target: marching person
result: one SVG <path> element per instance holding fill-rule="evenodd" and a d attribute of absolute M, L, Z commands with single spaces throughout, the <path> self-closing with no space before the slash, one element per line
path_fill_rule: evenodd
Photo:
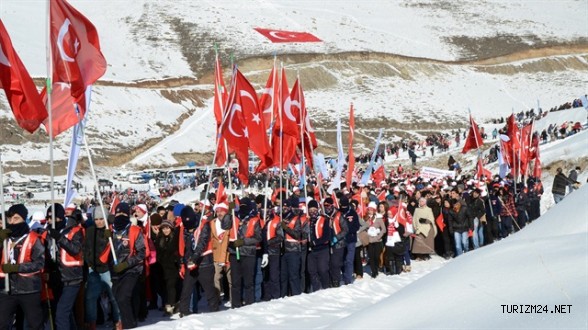
<path fill-rule="evenodd" d="M 309 253 L 307 257 L 307 267 L 311 283 L 311 288 L 313 292 L 330 287 L 329 264 L 329 247 L 331 239 L 331 232 L 328 221 L 325 217 L 319 215 L 318 203 L 314 200 L 308 202 L 309 232 Z"/>
<path fill-rule="evenodd" d="M 111 258 L 111 248 L 109 240 L 113 235 L 106 225 L 107 221 L 105 212 L 99 206 L 94 209 L 93 213 L 94 225 L 87 228 L 83 248 L 84 260 L 88 267 L 88 271 L 85 295 L 85 324 L 87 329 L 92 330 L 96 329 L 98 299 L 103 292 L 106 292 L 110 302 L 112 317 L 116 329 L 122 329 L 122 325 L 118 305 L 112 291 L 112 284 L 111 275 L 109 271 L 109 265 Z"/>
<path fill-rule="evenodd" d="M 164 316 L 172 316 L 176 302 L 176 293 L 179 277 L 179 265 L 180 263 L 178 237 L 179 232 L 175 230 L 174 224 L 169 220 L 165 220 L 157 227 L 153 228 L 155 236 L 155 246 L 157 253 L 157 261 L 161 268 L 162 274 L 163 285 L 165 289 L 163 299 L 165 306 Z"/>
<path fill-rule="evenodd" d="M 255 205 L 248 197 L 241 198 L 238 213 L 238 217 L 234 217 L 229 233 L 229 259 L 231 266 L 231 308 L 236 308 L 240 307 L 244 304 L 249 305 L 255 301 L 254 286 L 255 267 L 257 246 L 261 241 L 261 231 L 260 222 Z M 243 291 L 243 300 L 240 292 Z"/>
<path fill-rule="evenodd" d="M 45 259 L 45 249 L 38 234 L 30 230 L 25 220 L 28 214 L 27 208 L 22 204 L 15 204 L 9 208 L 8 215 L 7 228 L 0 230 L 0 246 L 2 246 L 2 265 L 0 273 L 1 282 L 3 287 L 5 277 L 9 276 L 10 289 L 8 293 L 0 292 L 0 327 L 7 330 L 11 327 L 17 308 L 21 308 L 30 329 L 43 329 L 43 313 L 41 305 L 41 272 L 43 268 Z M 4 251 L 4 240 L 8 240 L 8 251 Z"/>
<path fill-rule="evenodd" d="M 334 207 L 334 201 L 331 197 L 327 197 L 324 202 L 325 216 L 330 220 L 331 238 L 331 243 L 330 270 L 329 268 L 331 283 L 331 287 L 339 287 L 341 280 L 341 270 L 342 270 L 344 254 L 346 245 L 346 238 L 348 231 L 348 221 L 341 219 L 341 212 Z"/>
<path fill-rule="evenodd" d="M 59 270 L 61 277 L 62 290 L 57 303 L 56 316 L 55 322 L 57 329 L 76 329 L 77 327 L 73 313 L 73 308 L 83 280 L 83 257 L 82 248 L 84 236 L 84 232 L 82 227 L 73 216 L 67 216 L 66 219 L 55 217 L 55 228 L 49 227 L 49 234 L 55 241 L 58 249 L 57 255 Z"/>
<path fill-rule="evenodd" d="M 224 290 L 224 300 L 229 300 L 230 298 L 231 277 L 228 251 L 229 237 L 229 232 L 226 230 L 230 229 L 232 221 L 231 217 L 229 213 L 229 208 L 226 203 L 222 202 L 214 205 L 214 209 L 216 216 L 211 222 L 211 236 L 213 251 L 213 255 L 215 271 L 214 281 L 216 289 L 220 292 Z M 224 278 L 229 285 L 228 289 L 222 290 L 224 289 L 223 280 Z"/>
<path fill-rule="evenodd" d="M 117 262 L 113 268 L 113 292 L 115 296 L 120 310 L 122 325 L 125 329 L 135 328 L 137 325 L 137 320 L 132 308 L 133 292 L 139 278 L 143 270 L 146 251 L 144 236 L 140 227 L 131 225 L 130 216 L 130 208 L 127 203 L 123 202 L 116 207 L 115 212 L 113 240 Z"/>
<path fill-rule="evenodd" d="M 301 226 L 298 205 L 299 207 L 298 197 L 294 195 L 289 199 L 285 200 L 282 204 L 281 209 L 281 227 L 284 233 L 284 252 L 281 259 L 280 278 L 281 287 L 280 296 L 285 297 L 290 293 L 292 296 L 301 294 L 300 275 L 300 265 L 301 261 L 300 254 L 300 244 Z"/>
<path fill-rule="evenodd" d="M 264 300 L 267 301 L 280 298 L 280 259 L 281 247 L 284 237 L 284 233 L 281 224 L 281 219 L 279 215 L 275 214 L 273 210 L 268 210 L 270 214 L 270 220 L 266 222 L 262 232 L 263 236 L 263 254 L 261 266 L 264 268 Z"/>
<path fill-rule="evenodd" d="M 189 241 L 186 242 L 186 252 L 184 256 L 184 263 L 186 267 L 186 273 L 184 278 L 180 300 L 180 318 L 190 314 L 189 308 L 193 290 L 196 284 L 199 283 L 203 289 L 208 305 L 209 311 L 214 312 L 219 310 L 220 295 L 214 284 L 214 278 L 215 272 L 213 254 L 213 250 L 210 231 L 210 221 L 203 216 Z M 182 217 L 196 217 L 195 212 L 189 207 L 185 207 L 186 212 L 182 211 Z M 193 311 L 197 313 L 197 306 L 193 306 Z"/>

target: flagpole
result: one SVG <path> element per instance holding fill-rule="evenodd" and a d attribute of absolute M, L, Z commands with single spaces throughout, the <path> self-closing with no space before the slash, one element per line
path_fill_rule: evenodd
<path fill-rule="evenodd" d="M 306 178 L 305 149 L 304 137 L 305 125 L 305 119 L 306 109 L 303 109 L 302 96 L 301 83 L 299 75 L 299 71 L 297 69 L 298 93 L 299 100 L 300 122 L 300 133 L 302 158 L 301 167 L 301 173 L 300 177 L 302 182 L 302 178 L 304 178 L 304 182 L 302 185 L 304 190 L 304 193 L 306 209 L 308 210 L 308 195 L 306 189 L 306 182 L 307 176 Z"/>
<path fill-rule="evenodd" d="M 51 0 L 47 0 L 47 5 L 46 26 L 47 30 L 46 39 L 46 50 L 47 72 L 46 86 L 47 96 L 47 106 L 49 129 L 49 143 L 50 171 L 50 188 L 51 192 L 50 194 L 51 202 L 50 200 L 51 208 L 51 225 L 54 230 L 55 228 L 55 207 L 54 176 L 53 139 L 53 130 L 52 107 L 52 75 L 53 77 L 52 62 L 51 33 L 51 17 L 50 13 L 51 5 Z M 51 256 L 54 261 L 56 258 L 56 252 L 54 246 L 51 249 Z M 54 245 L 57 243 L 54 240 Z"/>
<path fill-rule="evenodd" d="M 228 107 L 231 102 L 227 101 L 224 111 L 223 115 L 223 119 L 220 126 L 218 131 L 218 135 L 216 141 L 216 147 L 213 156 L 211 167 L 211 170 L 209 174 L 205 195 L 205 199 L 207 198 L 210 191 L 210 187 L 212 179 L 213 170 L 212 169 L 214 167 L 220 141 L 220 137 L 222 136 L 222 132 L 224 124 L 228 117 L 229 111 Z M 234 88 L 235 84 L 236 71 L 236 67 L 237 66 L 233 67 L 233 72 L 231 80 L 230 89 L 230 94 L 228 100 L 230 100 L 232 100 L 235 92 Z M 201 211 L 201 220 L 204 215 L 205 207 L 203 207 Z M 229 177 L 230 179 L 230 166 L 229 168 Z M 229 180 L 229 186 L 232 182 Z"/>
<path fill-rule="evenodd" d="M 6 229 L 6 212 L 4 196 L 3 173 L 3 166 L 1 158 L 2 154 L 0 151 L 0 202 L 2 210 L 1 212 L 2 224 L 2 229 Z M 8 240 L 6 238 L 3 242 L 3 250 L 5 264 L 9 262 Z M 4 286 L 4 291 L 7 295 L 10 291 L 10 281 L 9 276 L 7 273 L 4 278 L 5 288 Z"/>
<path fill-rule="evenodd" d="M 280 68 L 280 74 L 278 90 L 279 100 L 278 109 L 278 113 L 280 125 L 279 138 L 279 155 L 280 161 L 279 159 L 280 169 L 280 192 L 283 188 L 283 176 L 284 178 L 283 169 L 283 165 L 284 167 L 283 160 L 283 114 L 282 116 L 283 108 L 283 101 L 282 88 L 283 80 L 282 82 L 283 77 L 282 73 L 283 69 L 283 63 L 281 63 Z M 286 191 L 286 197 L 288 194 Z"/>
<path fill-rule="evenodd" d="M 277 57 L 274 52 L 274 59 L 272 73 L 273 71 L 272 80 L 272 94 L 270 106 L 271 112 L 270 121 L 269 125 L 270 129 L 268 133 L 268 141 L 271 149 L 272 144 L 271 131 L 272 133 L 274 122 L 274 111 L 275 95 L 274 91 L 276 90 L 276 78 L 277 72 L 276 67 Z M 264 213 L 263 218 L 265 222 L 267 215 L 267 201 L 268 199 L 267 192 L 269 185 L 269 171 L 267 168 L 266 171 L 268 174 L 266 177 L 265 187 L 264 194 Z"/>
<path fill-rule="evenodd" d="M 93 164 L 91 155 L 91 151 L 86 138 L 83 129 L 81 133 L 83 139 L 87 155 L 90 168 L 94 181 L 95 188 L 97 193 L 100 207 L 102 211 L 102 214 L 106 217 L 105 209 L 103 204 L 102 195 L 101 195 L 96 174 Z M 118 264 L 117 257 L 115 253 L 112 237 L 107 237 L 110 245 L 114 263 L 115 265 Z"/>

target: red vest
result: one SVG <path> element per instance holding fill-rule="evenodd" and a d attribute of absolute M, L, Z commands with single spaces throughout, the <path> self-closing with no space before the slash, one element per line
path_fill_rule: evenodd
<path fill-rule="evenodd" d="M 268 241 L 276 237 L 277 228 L 280 224 L 280 217 L 276 215 L 271 219 L 271 220 L 267 222 L 266 235 L 266 237 L 267 241 Z"/>
<path fill-rule="evenodd" d="M 341 232 L 340 218 L 341 214 L 340 212 L 336 212 L 336 214 L 333 220 L 332 227 L 334 231 L 334 234 L 337 235 Z"/>
<path fill-rule="evenodd" d="M 199 227 L 193 232 L 193 236 L 195 244 L 198 244 L 198 241 L 202 231 L 203 226 L 208 223 L 210 222 L 206 219 L 202 219 Z M 213 252 L 212 245 L 212 241 L 213 241 L 212 237 L 211 237 L 208 242 L 205 250 L 203 251 L 202 256 L 210 254 Z"/>
<path fill-rule="evenodd" d="M 297 217 L 294 217 L 294 218 L 290 220 L 287 226 L 291 229 L 294 230 Z M 295 239 L 287 233 L 285 233 L 286 239 L 286 241 L 291 242 L 298 243 L 298 240 Z"/>
<path fill-rule="evenodd" d="M 256 216 L 249 219 L 245 236 L 245 238 L 252 238 L 255 232 L 255 224 L 259 221 L 259 217 Z M 233 217 L 233 225 L 230 231 L 229 236 L 229 241 L 233 241 L 237 240 L 237 232 L 240 226 L 240 219 L 236 217 Z"/>
<path fill-rule="evenodd" d="M 60 261 L 63 266 L 68 267 L 79 267 L 83 265 L 83 251 L 80 251 L 78 254 L 73 256 L 66 252 L 65 248 L 60 248 Z M 76 225 L 66 234 L 66 238 L 71 241 L 77 232 L 82 231 L 82 235 L 84 234 L 83 229 L 80 225 Z"/>
<path fill-rule="evenodd" d="M 39 236 L 35 231 L 31 231 L 24 240 L 22 244 L 18 258 L 16 260 L 17 264 L 29 263 L 33 260 L 31 258 L 32 250 L 33 246 L 34 248 L 35 243 Z M 41 271 L 30 273 L 18 273 L 19 276 L 30 277 L 39 274 Z M 0 278 L 4 278 L 6 275 L 0 267 Z M 4 258 L 6 253 L 4 251 L 2 254 L 2 264 L 6 264 Z"/>
<path fill-rule="evenodd" d="M 317 238 L 321 238 L 323 235 L 325 224 L 325 218 L 322 216 L 320 216 L 317 221 L 315 225 L 315 237 Z"/>

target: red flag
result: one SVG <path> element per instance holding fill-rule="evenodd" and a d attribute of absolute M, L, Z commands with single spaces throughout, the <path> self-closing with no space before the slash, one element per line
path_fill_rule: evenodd
<path fill-rule="evenodd" d="M 381 182 L 385 180 L 386 176 L 385 169 L 383 165 L 381 165 L 377 170 L 373 172 L 372 176 L 372 180 L 378 185 L 376 186 L 380 186 Z"/>
<path fill-rule="evenodd" d="M 398 210 L 395 216 L 398 223 L 404 226 L 406 226 L 406 223 L 409 221 L 408 216 L 409 216 L 407 212 L 406 207 L 403 202 L 400 201 L 398 204 Z"/>
<path fill-rule="evenodd" d="M 262 93 L 260 99 L 260 106 L 262 110 L 266 127 L 264 128 L 267 130 L 278 115 L 279 107 L 278 95 L 279 91 L 278 86 L 279 88 L 277 72 L 275 64 L 271 71 L 265 88 Z"/>
<path fill-rule="evenodd" d="M 56 108 L 52 106 L 54 130 L 53 128 L 53 136 L 74 125 L 84 117 L 85 111 L 85 103 L 80 101 L 88 87 L 101 77 L 106 72 L 106 62 L 101 52 L 98 34 L 92 23 L 72 6 L 64 0 L 55 0 L 50 2 L 50 31 L 52 52 L 53 78 L 53 84 L 64 83 L 68 85 L 73 101 L 67 101 L 78 103 L 78 112 L 68 106 Z M 73 123 L 70 127 L 57 121 L 66 119 Z M 48 120 L 43 123 L 47 129 Z"/>
<path fill-rule="evenodd" d="M 53 83 L 51 96 L 52 122 L 53 128 L 52 132 L 53 138 L 62 132 L 77 124 L 83 118 L 86 111 L 86 101 L 84 93 L 75 99 L 71 94 L 71 85 L 66 83 Z M 41 97 L 44 103 L 47 103 L 46 87 L 41 92 Z M 44 125 L 49 133 L 48 122 L 48 118 L 44 123 Z"/>
<path fill-rule="evenodd" d="M 298 146 L 301 151 L 304 149 L 304 156 L 308 165 L 311 169 L 314 168 L 313 163 L 313 150 L 317 148 L 318 145 L 314 131 L 310 123 L 310 119 L 305 106 L 305 100 L 302 88 L 298 78 L 295 82 L 291 92 L 291 106 L 297 108 L 297 124 L 299 125 L 299 129 L 303 135 L 303 142 L 299 142 Z M 303 147 L 302 143 L 304 143 L 304 148 Z"/>
<path fill-rule="evenodd" d="M 281 87 L 279 95 L 280 109 L 279 118 L 274 125 L 272 135 L 272 143 L 274 166 L 279 166 L 282 171 L 290 162 L 295 154 L 297 146 L 300 140 L 299 128 L 297 124 L 297 116 L 293 112 L 292 103 L 286 77 L 285 69 L 282 68 L 282 72 L 280 82 Z M 282 156 L 280 161 L 280 148 L 281 149 Z"/>
<path fill-rule="evenodd" d="M 445 225 L 443 219 L 443 215 L 444 214 L 440 213 L 436 220 L 436 223 L 442 233 L 444 231 Z"/>
<path fill-rule="evenodd" d="M 253 28 L 258 32 L 267 38 L 273 43 L 279 43 L 302 42 L 321 42 L 321 40 L 312 34 L 307 32 L 298 32 L 278 30 L 258 28 Z"/>
<path fill-rule="evenodd" d="M 348 150 L 348 166 L 346 174 L 346 183 L 348 188 L 351 187 L 351 184 L 354 170 L 355 160 L 353 149 L 354 129 L 355 125 L 354 116 L 354 111 L 353 104 L 350 105 L 349 123 L 349 127 Z"/>
<path fill-rule="evenodd" d="M 24 65 L 14 50 L 9 36 L 1 20 L 0 21 L 0 87 L 4 89 L 9 104 L 19 126 L 32 134 L 47 117 L 47 111 L 43 104 L 38 91 Z"/>
<path fill-rule="evenodd" d="M 217 54 L 215 62 L 215 70 L 214 101 L 213 110 L 215 117 L 217 128 L 217 132 L 216 141 L 218 146 L 216 154 L 215 164 L 218 166 L 223 166 L 227 160 L 227 152 L 225 144 L 225 139 L 219 134 L 221 125 L 223 120 L 228 97 L 222 74 L 222 69 L 220 61 Z"/>
<path fill-rule="evenodd" d="M 227 203 L 228 198 L 226 192 L 222 179 L 219 180 L 219 185 L 216 194 L 216 203 L 218 204 L 223 203 Z"/>
<path fill-rule="evenodd" d="M 109 212 L 110 214 L 115 215 L 116 210 L 115 212 L 117 205 L 120 204 L 120 200 L 118 196 L 119 195 L 115 193 L 115 195 L 112 201 L 111 206 Z"/>
<path fill-rule="evenodd" d="M 535 178 L 539 178 L 540 180 L 542 173 L 542 168 L 540 159 L 539 154 L 539 149 L 537 149 L 537 155 L 534 162 L 533 175 Z"/>
<path fill-rule="evenodd" d="M 462 150 L 462 153 L 466 154 L 469 150 L 474 149 L 478 149 L 483 143 L 481 135 L 478 126 L 473 119 L 473 118 L 470 113 L 470 127 L 467 138 L 466 138 L 464 146 Z"/>
<path fill-rule="evenodd" d="M 520 143 L 521 139 L 521 134 L 515 119 L 514 114 L 510 114 L 512 115 L 507 118 L 507 135 L 510 139 L 510 143 L 512 144 L 512 148 L 516 153 L 521 147 Z"/>
<path fill-rule="evenodd" d="M 531 151 L 532 131 L 534 126 L 534 122 L 533 121 L 523 127 L 521 131 L 521 143 L 520 158 L 521 166 L 520 164 L 521 175 L 525 176 L 531 159 Z"/>
<path fill-rule="evenodd" d="M 477 169 L 476 177 L 480 178 L 483 176 L 485 176 L 487 178 L 491 178 L 492 176 L 492 175 L 491 171 L 488 170 L 483 167 L 483 165 L 482 158 L 478 158 Z"/>

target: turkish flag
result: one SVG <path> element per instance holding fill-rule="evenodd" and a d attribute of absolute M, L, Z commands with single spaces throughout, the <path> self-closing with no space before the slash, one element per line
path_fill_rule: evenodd
<path fill-rule="evenodd" d="M 253 28 L 258 32 L 267 38 L 273 43 L 281 43 L 304 42 L 321 42 L 321 40 L 312 34 L 305 32 L 297 32 L 280 30 L 257 28 Z"/>
<path fill-rule="evenodd" d="M 352 102 L 350 106 L 349 122 L 349 126 L 348 149 L 348 165 L 346 175 L 346 183 L 348 188 L 350 189 L 354 170 L 355 160 L 353 149 L 354 129 L 355 125 L 354 116 L 354 110 Z"/>
<path fill-rule="evenodd" d="M 83 119 L 86 111 L 86 102 L 85 93 L 75 98 L 71 95 L 71 85 L 66 83 L 53 83 L 51 97 L 51 106 L 52 110 L 51 114 L 52 118 L 52 136 L 54 137 L 66 130 L 75 125 Z M 41 97 L 44 103 L 47 103 L 46 87 L 41 91 Z M 49 121 L 47 118 L 43 123 L 48 133 L 49 131 Z"/>
<path fill-rule="evenodd" d="M 216 194 L 216 204 L 224 203 L 228 203 L 228 199 L 224 185 L 222 179 L 219 179 L 219 185 Z"/>
<path fill-rule="evenodd" d="M 274 125 L 272 133 L 272 143 L 274 166 L 279 166 L 282 171 L 293 158 L 296 152 L 296 147 L 300 140 L 299 126 L 297 123 L 297 118 L 298 114 L 293 113 L 294 107 L 292 107 L 292 102 L 286 76 L 285 70 L 282 67 L 282 72 L 280 82 L 280 91 L 279 95 L 280 109 L 278 118 Z"/>
<path fill-rule="evenodd" d="M 274 64 L 267 81 L 266 86 L 262 93 L 260 97 L 260 105 L 264 118 L 266 128 L 264 129 L 268 130 L 272 122 L 277 118 L 279 109 L 278 95 L 279 91 L 279 83 L 278 78 L 277 71 Z"/>
<path fill-rule="evenodd" d="M 297 79 L 294 84 L 291 93 L 292 107 L 298 108 L 297 115 L 297 122 L 303 134 L 303 138 L 298 146 L 301 151 L 304 150 L 304 156 L 310 169 L 314 168 L 313 159 L 313 150 L 318 147 L 316 136 L 310 122 L 310 118 L 307 112 L 304 95 L 299 79 Z"/>
<path fill-rule="evenodd" d="M 48 116 L 38 91 L 32 79 L 18 56 L 13 48 L 10 38 L 1 20 L 0 21 L 0 87 L 4 89 L 9 104 L 19 126 L 32 134 Z"/>
<path fill-rule="evenodd" d="M 260 166 L 269 167 L 272 163 L 272 155 L 265 129 L 265 125 L 263 115 L 259 106 L 257 95 L 254 88 L 246 78 L 242 74 L 238 69 L 236 72 L 236 84 L 237 88 L 235 97 L 237 104 L 241 105 L 243 120 L 246 126 L 245 135 L 248 139 L 249 148 L 260 158 Z"/>
<path fill-rule="evenodd" d="M 521 133 L 519 129 L 515 119 L 514 114 L 510 114 L 512 115 L 507 118 L 507 135 L 510 139 L 511 145 L 515 152 L 519 150 L 521 147 Z"/>
<path fill-rule="evenodd" d="M 72 6 L 64 0 L 52 0 L 50 4 L 50 33 L 52 53 L 53 77 L 53 84 L 67 84 L 72 98 L 71 102 L 81 105 L 86 102 L 79 102 L 88 87 L 101 77 L 106 72 L 106 61 L 101 53 L 99 40 L 97 32 L 92 23 Z M 57 112 L 52 118 L 59 118 L 65 122 L 58 124 L 60 128 L 53 131 L 53 136 L 74 125 L 85 116 L 85 107 L 80 105 L 78 111 L 73 111 L 69 106 L 63 107 L 56 107 L 52 106 L 52 112 Z M 43 123 L 47 129 L 48 120 Z"/>
<path fill-rule="evenodd" d="M 378 185 L 376 186 L 380 186 L 380 183 L 385 180 L 386 176 L 385 169 L 383 165 L 381 165 L 377 170 L 373 172 L 372 176 L 372 180 Z"/>
<path fill-rule="evenodd" d="M 462 153 L 466 154 L 469 150 L 474 149 L 478 149 L 483 143 L 481 135 L 478 126 L 473 119 L 473 118 L 470 113 L 470 128 L 464 146 L 462 150 Z"/>
<path fill-rule="evenodd" d="M 534 161 L 533 173 L 533 177 L 540 179 L 541 179 L 542 172 L 542 168 L 540 159 L 539 154 L 539 149 L 537 149 L 537 153 L 536 157 Z"/>

